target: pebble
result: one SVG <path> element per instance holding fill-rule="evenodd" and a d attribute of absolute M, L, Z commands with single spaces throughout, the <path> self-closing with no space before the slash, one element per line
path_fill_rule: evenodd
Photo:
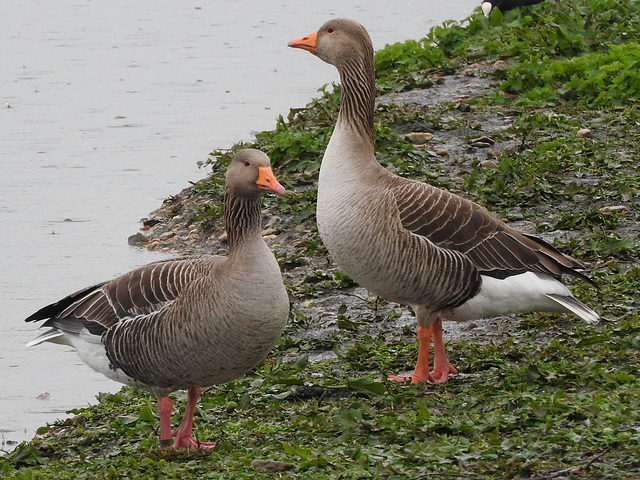
<path fill-rule="evenodd" d="M 496 159 L 500 158 L 503 154 L 500 150 L 492 149 L 491 149 L 487 151 L 487 158 L 490 159 Z"/>
<path fill-rule="evenodd" d="M 428 132 L 410 132 L 405 135 L 404 138 L 411 143 L 415 145 L 427 143 L 433 139 L 433 134 Z"/>
<path fill-rule="evenodd" d="M 481 163 L 482 167 L 489 169 L 490 168 L 497 168 L 497 163 L 492 160 L 486 160 L 482 162 Z"/>
<path fill-rule="evenodd" d="M 576 134 L 578 138 L 582 138 L 591 137 L 592 131 L 588 128 L 583 128 L 579 130 L 578 130 Z"/>
<path fill-rule="evenodd" d="M 141 233 L 137 233 L 128 237 L 128 244 L 137 246 L 148 243 L 149 241 L 147 237 Z"/>
<path fill-rule="evenodd" d="M 600 208 L 600 211 L 605 213 L 608 212 L 620 212 L 627 211 L 628 207 L 624 205 L 618 205 L 614 206 L 607 206 Z"/>
<path fill-rule="evenodd" d="M 444 156 L 448 156 L 449 154 L 449 150 L 446 148 L 439 148 L 434 150 L 435 155 L 443 157 Z"/>
<path fill-rule="evenodd" d="M 474 147 L 481 148 L 487 148 L 495 144 L 494 140 L 487 136 L 482 136 L 477 138 L 469 140 L 469 144 Z"/>
<path fill-rule="evenodd" d="M 157 219 L 151 218 L 143 218 L 142 221 L 143 229 L 145 230 L 150 228 L 160 223 L 161 223 L 161 221 Z"/>
<path fill-rule="evenodd" d="M 266 225 L 264 226 L 269 227 L 273 225 L 282 223 L 282 218 L 276 215 L 271 215 L 268 219 Z"/>

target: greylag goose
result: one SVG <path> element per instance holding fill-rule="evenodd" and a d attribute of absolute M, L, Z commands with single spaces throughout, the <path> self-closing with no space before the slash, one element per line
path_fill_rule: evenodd
<path fill-rule="evenodd" d="M 487 19 L 490 19 L 492 10 L 497 7 L 503 13 L 507 11 L 512 10 L 524 6 L 534 5 L 535 4 L 540 3 L 544 0 L 483 0 L 481 7 L 483 13 Z"/>
<path fill-rule="evenodd" d="M 192 437 L 193 414 L 202 388 L 236 379 L 260 362 L 274 346 L 284 327 L 289 311 L 289 301 L 277 261 L 261 236 L 261 195 L 264 190 L 283 194 L 284 189 L 273 175 L 268 156 L 258 150 L 244 149 L 235 155 L 226 173 L 224 215 L 229 248 L 228 256 L 202 256 L 156 262 L 134 270 L 110 281 L 85 288 L 41 309 L 27 318 L 26 322 L 46 320 L 43 326 L 51 328 L 27 344 L 31 346 L 47 341 L 69 345 L 76 349 L 81 359 L 95 370 L 116 381 L 151 391 L 157 398 L 160 422 L 160 448 L 208 448 L 216 443 L 200 443 Z M 186 388 L 189 392 L 183 421 L 173 435 L 171 428 L 172 392 Z"/>
<path fill-rule="evenodd" d="M 394 175 L 381 166 L 376 160 L 373 141 L 375 92 L 374 53 L 368 33 L 359 23 L 343 19 L 335 19 L 326 23 L 315 33 L 290 42 L 288 46 L 308 51 L 337 68 L 342 86 L 339 115 L 321 164 L 318 183 L 317 220 L 320 235 L 331 257 L 350 277 L 373 293 L 390 301 L 412 306 L 416 314 L 419 349 L 415 372 L 390 378 L 402 381 L 444 382 L 456 369 L 448 362 L 443 345 L 441 320 L 465 321 L 511 313 L 521 313 L 533 311 L 572 312 L 591 324 L 598 321 L 598 315 L 573 297 L 559 279 L 563 273 L 594 283 L 577 270 L 583 265 L 536 237 L 516 231 L 479 205 L 436 187 Z M 434 346 L 434 371 L 429 371 L 429 350 L 432 339 Z"/>

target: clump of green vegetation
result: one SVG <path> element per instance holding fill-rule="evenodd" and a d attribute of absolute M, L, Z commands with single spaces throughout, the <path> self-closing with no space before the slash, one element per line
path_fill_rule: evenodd
<path fill-rule="evenodd" d="M 386 46 L 376 54 L 376 67 L 380 93 L 429 86 L 428 73 L 457 67 L 468 61 L 502 58 L 519 63 L 501 73 L 505 80 L 501 90 L 515 90 L 521 94 L 533 90 L 523 98 L 538 103 L 555 102 L 560 98 L 580 101 L 601 106 L 618 105 L 639 99 L 640 87 L 637 72 L 640 31 L 640 4 L 630 0 L 600 0 L 559 4 L 556 9 L 550 9 L 546 4 L 527 7 L 525 15 L 510 11 L 504 16 L 496 11 L 490 23 L 478 15 L 470 17 L 464 25 L 456 22 L 445 22 L 442 26 L 433 28 L 424 39 Z"/>
<path fill-rule="evenodd" d="M 505 67 L 495 73 L 503 93 L 470 102 L 478 115 L 459 113 L 453 105 L 378 105 L 375 135 L 379 161 L 397 174 L 446 186 L 508 218 L 524 222 L 559 248 L 586 263 L 600 290 L 570 279 L 574 294 L 602 314 L 603 322 L 596 327 L 579 325 L 570 316 L 535 314 L 492 320 L 483 327 L 496 335 L 469 334 L 447 346 L 448 356 L 460 372 L 443 385 L 401 385 L 386 380 L 386 375 L 410 369 L 416 357 L 414 326 L 406 309 L 361 297 L 350 278 L 332 267 L 315 227 L 315 185 L 321 158 L 337 117 L 340 89 L 325 87 L 309 105 L 279 119 L 273 131 L 260 132 L 252 144 L 238 144 L 229 152 L 214 152 L 204 166 L 213 173 L 193 187 L 190 194 L 214 199 L 211 205 L 221 205 L 223 174 L 235 150 L 249 146 L 268 152 L 281 182 L 296 193 L 274 199 L 273 213 L 282 217 L 284 244 L 272 243 L 293 302 L 290 323 L 270 358 L 242 379 L 205 391 L 196 413 L 197 437 L 220 440 L 219 447 L 209 452 L 168 452 L 158 450 L 155 400 L 148 394 L 127 386 L 115 395 L 101 395 L 96 405 L 74 411 L 75 417 L 40 429 L 38 437 L 0 458 L 0 476 L 15 479 L 66 478 L 295 478 L 340 479 L 512 478 L 631 479 L 640 476 L 640 155 L 640 106 L 633 66 L 637 65 L 640 3 L 623 0 L 576 1 L 568 3 L 543 2 L 520 12 L 495 13 L 490 23 L 478 12 L 463 23 L 448 22 L 432 30 L 425 39 L 388 46 L 376 54 L 379 93 L 438 84 L 429 78 L 484 58 L 505 60 Z M 466 140 L 485 132 L 480 117 L 497 113 L 514 119 L 508 127 L 492 134 L 499 141 L 514 143 L 486 168 Z M 463 138 L 461 156 L 438 156 L 427 147 L 414 148 L 397 133 L 408 125 Z M 203 204 L 188 220 L 207 228 L 220 219 L 220 208 Z M 308 314 L 307 306 L 319 306 L 331 295 L 337 296 L 330 320 Z M 276 461 L 289 470 L 270 474 L 252 463 L 256 460 Z M 587 126 L 591 134 L 579 138 L 575 132 Z"/>
<path fill-rule="evenodd" d="M 640 65 L 640 45 L 634 42 L 611 46 L 606 53 L 598 52 L 557 61 L 547 61 L 538 57 L 521 63 L 509 69 L 508 77 L 503 85 L 503 89 L 521 92 L 520 104 L 554 104 L 561 100 L 573 101 L 580 105 L 600 107 L 623 105 L 640 100 L 640 78 L 637 73 Z"/>

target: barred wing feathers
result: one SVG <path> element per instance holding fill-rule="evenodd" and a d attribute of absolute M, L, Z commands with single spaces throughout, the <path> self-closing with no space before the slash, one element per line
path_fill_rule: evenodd
<path fill-rule="evenodd" d="M 395 176 L 390 178 L 390 187 L 396 199 L 403 227 L 415 234 L 423 236 L 439 247 L 458 251 L 466 255 L 476 266 L 482 274 L 500 279 L 530 271 L 551 275 L 557 278 L 564 274 L 575 276 L 594 284 L 587 276 L 577 271 L 583 267 L 579 262 L 564 254 L 537 237 L 516 231 L 481 206 L 447 191 L 422 183 Z"/>
<path fill-rule="evenodd" d="M 26 321 L 47 320 L 42 327 L 52 327 L 71 334 L 79 334 L 83 328 L 95 335 L 100 335 L 124 320 L 152 314 L 161 310 L 173 301 L 188 284 L 205 273 L 205 269 L 198 259 L 176 259 L 153 263 L 127 273 L 110 281 L 94 285 L 74 293 L 57 302 L 44 307 L 27 318 Z M 33 345 L 45 341 L 43 337 L 52 332 L 46 332 L 29 344 Z M 210 257 L 214 260 L 223 257 Z"/>

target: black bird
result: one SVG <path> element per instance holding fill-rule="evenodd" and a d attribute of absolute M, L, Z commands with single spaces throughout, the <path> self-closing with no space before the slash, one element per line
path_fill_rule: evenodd
<path fill-rule="evenodd" d="M 544 0 L 483 0 L 481 8 L 486 18 L 489 19 L 494 8 L 498 8 L 503 13 L 507 11 L 512 10 L 524 6 L 533 5 L 541 2 Z"/>

